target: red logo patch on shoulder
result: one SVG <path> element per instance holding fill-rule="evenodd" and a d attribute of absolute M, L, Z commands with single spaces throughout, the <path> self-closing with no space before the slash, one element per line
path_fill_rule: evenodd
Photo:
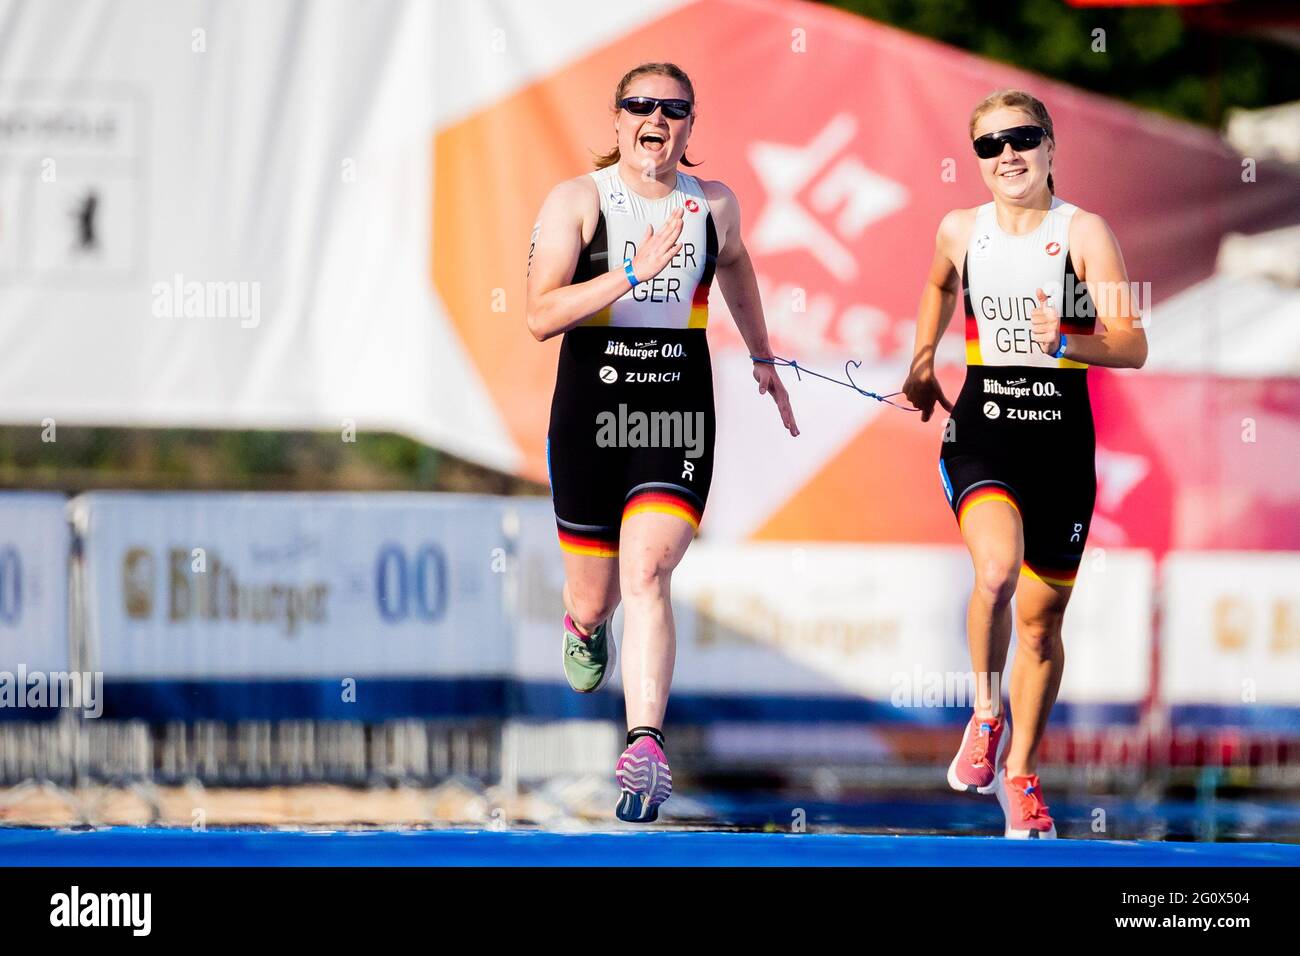
<path fill-rule="evenodd" d="M 685 208 L 692 213 L 698 212 L 699 206 L 697 202 L 693 199 L 688 198 L 685 202 Z"/>
<path fill-rule="evenodd" d="M 1046 253 L 1050 256 L 1056 256 L 1060 251 L 1061 247 L 1058 242 L 1053 241 L 1048 243 L 1045 248 Z"/>

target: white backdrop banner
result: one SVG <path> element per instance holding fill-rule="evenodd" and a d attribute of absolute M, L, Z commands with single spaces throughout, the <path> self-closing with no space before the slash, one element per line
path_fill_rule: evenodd
<path fill-rule="evenodd" d="M 70 1 L 21 5 L 0 21 L 0 337 L 27 345 L 0 352 L 0 414 L 9 422 L 239 427 L 394 429 L 442 447 L 493 457 L 493 409 L 457 356 L 456 340 L 438 323 L 427 274 L 435 4 L 380 0 L 373 3 L 150 2 L 113 4 Z M 498 441 L 495 458 L 510 460 Z"/>
<path fill-rule="evenodd" d="M 526 0 L 490 4 L 468 0 L 295 3 L 290 0 L 143 0 L 122 4 L 61 0 L 48 3 L 0 3 L 0 339 L 13 346 L 0 351 L 0 421 L 34 425 L 51 416 L 61 424 L 340 429 L 393 430 L 506 471 L 518 467 L 520 454 L 436 295 L 431 275 L 434 141 L 437 128 L 674 5 L 675 0 L 603 5 L 577 16 Z M 501 321 L 490 309 L 490 289 L 484 291 L 482 321 Z M 527 231 L 509 275 L 521 275 Z"/>
<path fill-rule="evenodd" d="M 69 671 L 69 636 L 67 626 L 69 535 L 63 495 L 21 492 L 0 494 L 0 719 L 43 719 L 55 716 L 48 697 L 37 698 L 30 692 L 39 686 L 48 687 L 51 676 Z"/>
<path fill-rule="evenodd" d="M 458 495 L 248 494 L 133 494 L 91 493 L 74 500 L 75 523 L 85 540 L 88 662 L 104 672 L 110 713 L 132 706 L 157 716 L 172 705 L 187 715 L 251 708 L 245 716 L 328 714 L 363 719 L 361 715 L 497 711 L 510 663 L 509 627 L 503 601 L 506 555 L 499 499 Z M 283 686 L 263 683 L 261 699 L 241 701 L 218 692 L 261 681 Z"/>
<path fill-rule="evenodd" d="M 1163 698 L 1174 707 L 1175 720 L 1227 720 L 1249 724 L 1278 723 L 1293 733 L 1300 728 L 1300 607 L 1300 554 L 1223 552 L 1173 552 L 1163 562 L 1161 689 Z"/>

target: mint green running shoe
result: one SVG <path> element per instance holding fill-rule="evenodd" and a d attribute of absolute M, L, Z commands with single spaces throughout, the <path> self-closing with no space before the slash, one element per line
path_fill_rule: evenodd
<path fill-rule="evenodd" d="M 584 638 L 578 631 L 570 616 L 567 612 L 564 618 L 563 667 L 566 678 L 572 689 L 580 693 L 592 693 L 604 686 L 613 671 L 617 654 L 616 644 L 610 635 L 610 620 L 601 623 L 590 636 Z"/>

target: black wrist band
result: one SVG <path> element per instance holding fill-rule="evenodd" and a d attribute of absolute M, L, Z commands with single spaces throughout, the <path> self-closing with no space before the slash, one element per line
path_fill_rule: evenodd
<path fill-rule="evenodd" d="M 665 739 L 662 731 L 657 728 L 646 726 L 638 726 L 630 730 L 627 735 L 627 746 L 631 746 L 633 742 L 641 737 L 649 736 L 657 742 L 661 749 L 665 746 Z"/>

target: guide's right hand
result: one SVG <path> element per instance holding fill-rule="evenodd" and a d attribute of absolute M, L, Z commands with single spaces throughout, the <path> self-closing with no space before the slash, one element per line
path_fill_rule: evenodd
<path fill-rule="evenodd" d="M 924 423 L 931 418 L 936 401 L 951 414 L 953 407 L 946 397 L 935 374 L 933 365 L 927 362 L 913 367 L 901 390 L 909 402 L 921 411 L 921 419 Z"/>

